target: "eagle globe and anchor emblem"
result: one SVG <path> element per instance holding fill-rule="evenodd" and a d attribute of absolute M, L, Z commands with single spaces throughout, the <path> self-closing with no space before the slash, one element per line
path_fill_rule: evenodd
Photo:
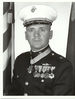
<path fill-rule="evenodd" d="M 31 10 L 32 13 L 34 13 L 36 9 L 36 7 L 34 5 Z"/>

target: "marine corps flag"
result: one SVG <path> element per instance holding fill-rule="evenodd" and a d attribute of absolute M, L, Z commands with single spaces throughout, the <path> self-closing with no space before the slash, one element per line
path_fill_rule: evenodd
<path fill-rule="evenodd" d="M 67 52 L 66 56 L 68 60 L 70 60 L 73 66 L 74 74 L 74 95 L 75 93 L 75 2 L 72 3 L 72 4 L 70 17 L 69 28 L 68 41 L 67 48 Z"/>
<path fill-rule="evenodd" d="M 14 33 L 12 32 L 14 28 L 13 27 L 14 20 L 12 19 L 14 19 L 13 14 L 14 16 L 14 3 L 12 2 L 3 2 L 3 92 L 5 95 L 5 89 L 11 82 L 11 70 L 12 66 L 11 68 L 12 56 L 12 45 L 13 35 L 12 34 Z"/>

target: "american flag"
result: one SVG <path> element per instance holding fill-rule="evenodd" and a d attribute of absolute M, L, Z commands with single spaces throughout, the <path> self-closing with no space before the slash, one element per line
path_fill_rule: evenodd
<path fill-rule="evenodd" d="M 4 92 L 6 87 L 11 83 L 11 78 L 12 74 L 11 74 L 13 66 L 14 56 L 14 52 L 13 54 L 14 50 L 14 2 L 3 2 L 3 93 L 6 94 Z"/>
<path fill-rule="evenodd" d="M 71 5 L 70 21 L 69 21 L 69 34 L 68 34 L 67 53 L 66 54 L 67 59 L 70 60 L 73 66 L 74 81 L 73 82 L 74 82 L 74 92 L 75 92 L 75 2 L 72 3 L 72 5 Z M 75 93 L 74 93 L 75 94 Z"/>

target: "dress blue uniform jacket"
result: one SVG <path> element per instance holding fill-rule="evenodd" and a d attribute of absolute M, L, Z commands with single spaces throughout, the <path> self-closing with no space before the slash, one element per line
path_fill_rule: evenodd
<path fill-rule="evenodd" d="M 30 52 L 23 53 L 17 57 L 16 61 L 15 62 L 13 76 L 11 87 L 9 91 L 8 92 L 9 95 L 72 95 L 73 93 L 72 89 L 73 87 L 73 68 L 71 63 L 65 58 L 57 54 L 53 51 L 51 51 L 48 55 L 41 59 L 37 62 L 34 64 L 33 68 L 32 73 L 30 73 L 29 74 L 28 69 L 30 66 L 30 62 L 31 56 Z M 42 67 L 42 68 L 46 66 L 50 66 L 49 70 L 47 67 L 47 70 L 44 72 L 41 68 L 41 70 L 40 72 L 37 68 L 37 70 L 36 72 L 36 68 L 34 68 L 35 65 L 38 68 L 38 67 Z M 32 52 L 32 56 L 35 57 L 36 55 L 34 54 L 37 54 Z M 54 68 L 53 71 L 50 69 Z M 37 71 L 38 73 L 36 73 Z M 51 74 L 52 72 L 52 76 Z M 43 74 L 43 78 L 42 76 Z M 35 74 L 37 75 L 34 75 Z"/>

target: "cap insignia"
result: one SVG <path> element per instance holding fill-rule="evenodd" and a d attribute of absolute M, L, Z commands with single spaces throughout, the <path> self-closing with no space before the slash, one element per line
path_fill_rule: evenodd
<path fill-rule="evenodd" d="M 31 12 L 33 12 L 34 13 L 36 9 L 35 5 L 33 8 L 32 6 Z"/>

